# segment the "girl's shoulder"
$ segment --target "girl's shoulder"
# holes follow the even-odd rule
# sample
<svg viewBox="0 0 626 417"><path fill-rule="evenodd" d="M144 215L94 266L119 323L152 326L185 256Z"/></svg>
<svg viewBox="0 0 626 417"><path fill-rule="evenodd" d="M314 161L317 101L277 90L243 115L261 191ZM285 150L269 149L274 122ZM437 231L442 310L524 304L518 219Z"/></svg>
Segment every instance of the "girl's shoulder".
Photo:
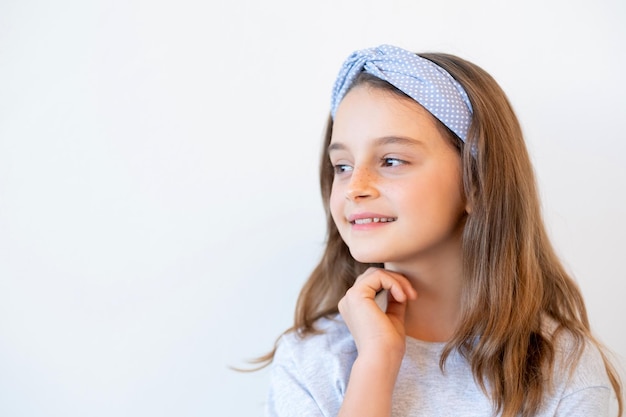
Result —
<svg viewBox="0 0 626 417"><path fill-rule="evenodd" d="M276 349L273 362L273 368L281 372L290 374L304 385L328 384L328 380L334 380L337 385L343 386L347 380L352 366L357 356L357 350L353 339L346 325L338 314L334 316L319 319L315 324L316 333L310 334L302 334L296 331L291 331L283 335L279 340Z"/></svg>
<svg viewBox="0 0 626 417"><path fill-rule="evenodd" d="M554 346L554 358L552 370L553 388L553 395L548 398L548 403L553 402L552 406L562 408L566 406L569 401L574 407L580 407L576 399L587 406L597 406L599 410L607 405L611 389L611 384L607 372L602 352L598 344L589 336L579 335L568 329L559 328L556 324L549 322L548 327ZM585 415L606 415L598 412Z"/></svg>
<svg viewBox="0 0 626 417"><path fill-rule="evenodd" d="M557 335L555 343L555 351L554 374L560 376L562 382L566 388L564 394L580 389L584 389L590 387L604 387L609 390L611 387L605 365L604 359L599 347L594 341L587 337L577 337L568 332L564 331Z"/></svg>
<svg viewBox="0 0 626 417"><path fill-rule="evenodd" d="M544 318L543 325L544 334L548 339L552 341L554 350L554 362L555 370L560 373L567 372L572 373L578 368L594 368L596 371L601 370L600 374L604 373L604 361L599 346L591 337L577 333L571 330L558 325L553 319L548 319Z"/></svg>
<svg viewBox="0 0 626 417"><path fill-rule="evenodd" d="M321 415L336 415L341 405L353 363L357 355L356 345L340 315L330 317L319 319L315 324L316 333L306 335L293 331L284 334L278 342L271 368L271 385L268 403L268 415L304 415L315 409L321 410Z"/></svg>

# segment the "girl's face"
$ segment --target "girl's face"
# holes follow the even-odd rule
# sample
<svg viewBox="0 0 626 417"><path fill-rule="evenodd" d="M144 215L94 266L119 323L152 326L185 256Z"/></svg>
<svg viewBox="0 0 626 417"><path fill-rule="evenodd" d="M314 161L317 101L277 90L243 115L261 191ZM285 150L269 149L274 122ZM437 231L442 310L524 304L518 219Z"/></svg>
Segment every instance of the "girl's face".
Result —
<svg viewBox="0 0 626 417"><path fill-rule="evenodd" d="M368 85L360 85L353 88L340 103L334 121L329 152L330 159L335 171L330 200L331 214L340 234L356 260L365 263L402 263L419 261L449 253L458 253L466 209L462 186L460 154L440 131L433 116L414 101Z"/></svg>

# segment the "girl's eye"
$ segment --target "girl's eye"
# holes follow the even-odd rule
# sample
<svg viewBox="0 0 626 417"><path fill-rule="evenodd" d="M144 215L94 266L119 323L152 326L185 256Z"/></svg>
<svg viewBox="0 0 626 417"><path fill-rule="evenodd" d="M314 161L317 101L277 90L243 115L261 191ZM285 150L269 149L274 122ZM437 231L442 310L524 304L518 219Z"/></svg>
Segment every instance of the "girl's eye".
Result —
<svg viewBox="0 0 626 417"><path fill-rule="evenodd" d="M406 162L404 161L396 158L392 158L388 157L387 158L383 158L381 161L383 166L386 167L394 167L402 165Z"/></svg>
<svg viewBox="0 0 626 417"><path fill-rule="evenodd" d="M332 166L336 175L339 174L341 174L352 170L352 167L348 165L344 164L337 164Z"/></svg>

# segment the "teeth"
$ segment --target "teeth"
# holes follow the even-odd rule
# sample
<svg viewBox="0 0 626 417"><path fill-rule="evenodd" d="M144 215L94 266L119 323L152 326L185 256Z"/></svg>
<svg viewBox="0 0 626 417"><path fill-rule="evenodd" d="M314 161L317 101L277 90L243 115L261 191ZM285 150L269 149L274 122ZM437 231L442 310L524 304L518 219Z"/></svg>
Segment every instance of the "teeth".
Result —
<svg viewBox="0 0 626 417"><path fill-rule="evenodd" d="M379 223L392 222L396 220L395 218L386 218L382 217L380 218L374 217L376 218L368 218L356 219L354 220L354 224L360 224L358 225L364 224L375 223Z"/></svg>

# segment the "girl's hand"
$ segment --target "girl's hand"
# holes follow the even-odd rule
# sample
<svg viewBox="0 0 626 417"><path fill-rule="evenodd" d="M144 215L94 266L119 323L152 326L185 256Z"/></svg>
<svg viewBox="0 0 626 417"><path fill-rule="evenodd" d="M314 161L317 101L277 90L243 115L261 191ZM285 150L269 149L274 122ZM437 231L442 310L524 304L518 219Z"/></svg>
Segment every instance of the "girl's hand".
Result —
<svg viewBox="0 0 626 417"><path fill-rule="evenodd" d="M367 416L390 416L393 391L402 359L405 351L405 332L404 321L407 302L418 297L416 292L406 277L398 273L378 268L370 268L360 276L339 303L339 311L347 325L355 341L358 351L358 355L352 367L346 393L338 417ZM388 303L386 312L382 311L375 301L376 293L383 289L388 291Z"/></svg>
<svg viewBox="0 0 626 417"><path fill-rule="evenodd" d="M370 268L358 277L354 284L346 293L339 303L339 311L347 325L355 341L358 351L359 357L365 357L392 360L398 364L404 355L405 347L405 332L404 321L407 302L417 298L417 293L406 277L398 273L378 268ZM375 297L378 292L383 289L388 291L388 304L386 312L383 312L375 302Z"/></svg>

